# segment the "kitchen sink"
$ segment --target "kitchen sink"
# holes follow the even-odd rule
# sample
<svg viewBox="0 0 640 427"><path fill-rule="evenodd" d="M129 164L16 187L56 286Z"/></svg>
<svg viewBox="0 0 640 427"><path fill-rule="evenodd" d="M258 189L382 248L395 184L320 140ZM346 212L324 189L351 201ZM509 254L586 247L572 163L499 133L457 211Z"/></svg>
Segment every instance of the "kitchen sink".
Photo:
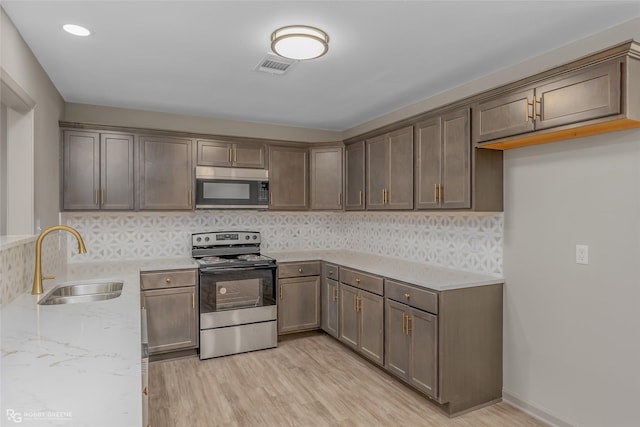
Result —
<svg viewBox="0 0 640 427"><path fill-rule="evenodd" d="M123 281L109 281L105 282L85 283L70 284L59 286L55 288L37 303L43 305L69 304L76 303L91 302L107 300L119 297L122 291L123 285Z"/></svg>

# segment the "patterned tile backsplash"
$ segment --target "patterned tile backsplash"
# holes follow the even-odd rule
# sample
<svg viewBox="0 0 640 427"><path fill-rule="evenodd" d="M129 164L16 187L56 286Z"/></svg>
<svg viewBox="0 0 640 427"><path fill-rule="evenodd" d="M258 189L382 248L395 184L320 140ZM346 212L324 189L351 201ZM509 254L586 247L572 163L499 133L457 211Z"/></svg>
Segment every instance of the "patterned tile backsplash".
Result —
<svg viewBox="0 0 640 427"><path fill-rule="evenodd" d="M63 213L63 221L78 230L85 240L88 253L80 256L74 244L67 244L67 258L69 263L103 260L123 260L190 256L190 234L197 232L220 230L248 230L261 232L263 252L290 251L310 249L348 249L429 263L457 269L502 275L503 213L436 213L414 212L391 213L357 212L307 212L303 213L236 211L200 211L190 213L173 212L99 213Z"/></svg>
<svg viewBox="0 0 640 427"><path fill-rule="evenodd" d="M23 243L0 249L0 307L10 302L18 295L31 289L33 280L35 257L35 238ZM66 247L66 242L53 234L43 240L42 259L43 274L56 276L61 271L65 263Z"/></svg>

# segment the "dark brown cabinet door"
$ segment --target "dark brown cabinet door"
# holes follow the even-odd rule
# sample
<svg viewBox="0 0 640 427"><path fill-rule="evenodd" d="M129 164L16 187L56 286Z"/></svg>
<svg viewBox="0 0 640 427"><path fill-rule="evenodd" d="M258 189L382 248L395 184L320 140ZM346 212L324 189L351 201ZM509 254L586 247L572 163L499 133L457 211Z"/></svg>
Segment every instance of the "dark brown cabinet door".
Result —
<svg viewBox="0 0 640 427"><path fill-rule="evenodd" d="M533 112L534 92L533 88L530 89L514 92L477 104L473 109L473 133L475 142L481 142L515 135L533 131L534 129Z"/></svg>
<svg viewBox="0 0 640 427"><path fill-rule="evenodd" d="M345 198L345 210L365 210L365 142L361 141L347 146L346 145L345 152L346 173Z"/></svg>
<svg viewBox="0 0 640 427"><path fill-rule="evenodd" d="M536 129L544 129L607 116L620 113L620 61L611 62L570 73L563 78L536 88L537 117L535 123Z"/></svg>
<svg viewBox="0 0 640 427"><path fill-rule="evenodd" d="M316 210L342 210L343 206L343 151L342 147L327 147L323 148L310 148L310 185L311 209Z"/></svg>
<svg viewBox="0 0 640 427"><path fill-rule="evenodd" d="M100 134L100 141L101 151L100 160L101 185L100 196L101 208L105 210L134 210L134 139L133 135L121 134Z"/></svg>
<svg viewBox="0 0 640 427"><path fill-rule="evenodd" d="M438 391L438 333L437 335L438 327L437 316L428 313L417 309L411 309L408 325L408 331L411 341L411 348L410 383L420 390L433 397L437 397Z"/></svg>
<svg viewBox="0 0 640 427"><path fill-rule="evenodd" d="M350 286L339 283L339 294L338 301L340 309L339 314L340 321L339 326L339 339L353 349L358 350L359 346L359 315L357 310L358 298L358 290Z"/></svg>
<svg viewBox="0 0 640 427"><path fill-rule="evenodd" d="M319 328L321 315L320 310L320 276L311 276L307 277L278 279L279 290L278 311L278 333L287 333Z"/></svg>
<svg viewBox="0 0 640 427"><path fill-rule="evenodd" d="M339 308L338 303L338 282L334 280L326 278L322 278L322 315L321 326L322 330L335 337L338 337L338 312Z"/></svg>
<svg viewBox="0 0 640 427"><path fill-rule="evenodd" d="M147 311L147 323L149 343L149 353L154 354L169 351L187 349L197 347L198 342L197 331L198 333L197 312L195 301L195 287L174 288L157 290L149 290L141 292L141 304Z"/></svg>
<svg viewBox="0 0 640 427"><path fill-rule="evenodd" d="M366 174L367 178L366 187L366 205L368 210L381 210L386 208L385 203L386 198L385 193L388 182L389 146L389 142L386 134L366 141Z"/></svg>
<svg viewBox="0 0 640 427"><path fill-rule="evenodd" d="M306 148L301 148L285 146L271 146L269 150L269 176L270 198L270 209L275 210L305 210L309 208L307 191L308 185L308 152Z"/></svg>
<svg viewBox="0 0 640 427"><path fill-rule="evenodd" d="M386 298L385 305L385 312L386 320L385 333L386 341L385 368L394 374L408 381L409 379L409 372L411 339L407 332L408 314L410 311L410 307Z"/></svg>
<svg viewBox="0 0 640 427"><path fill-rule="evenodd" d="M384 359L384 301L382 297L365 291L359 291L358 298L358 309L360 328L359 350L363 355L379 365L383 365Z"/></svg>
<svg viewBox="0 0 640 427"><path fill-rule="evenodd" d="M471 149L469 115L469 110L465 109L442 116L442 151L443 155L442 168L442 182L440 190L440 206L446 209L471 208L471 195L470 191L471 179Z"/></svg>
<svg viewBox="0 0 640 427"><path fill-rule="evenodd" d="M441 117L438 116L415 125L416 169L415 192L415 201L417 209L434 209L438 208L438 201L439 187L441 180L443 151L441 136Z"/></svg>
<svg viewBox="0 0 640 427"><path fill-rule="evenodd" d="M188 139L141 136L140 141L139 209L143 210L192 210L193 173L192 168L192 140Z"/></svg>
<svg viewBox="0 0 640 427"><path fill-rule="evenodd" d="M68 210L96 210L100 208L100 134L96 132L72 131L65 131L63 138L63 209Z"/></svg>
<svg viewBox="0 0 640 427"><path fill-rule="evenodd" d="M389 134L388 179L386 201L386 205L385 209L413 209L413 172L414 168L413 147L413 127L408 127Z"/></svg>

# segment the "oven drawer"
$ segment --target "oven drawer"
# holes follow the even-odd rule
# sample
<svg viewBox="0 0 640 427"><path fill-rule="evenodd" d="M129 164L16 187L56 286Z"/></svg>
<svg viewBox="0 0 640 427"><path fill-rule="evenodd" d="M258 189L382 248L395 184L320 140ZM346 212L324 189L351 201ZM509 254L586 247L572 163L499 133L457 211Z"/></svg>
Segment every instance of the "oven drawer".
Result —
<svg viewBox="0 0 640 427"><path fill-rule="evenodd" d="M385 279L385 294L387 298L406 304L412 307L420 309L434 314L438 314L438 296L437 292L431 291L426 289L422 289L399 282Z"/></svg>
<svg viewBox="0 0 640 427"><path fill-rule="evenodd" d="M383 285L383 278L342 267L340 267L339 270L340 282L345 284L371 292L379 295L383 295L384 288Z"/></svg>
<svg viewBox="0 0 640 427"><path fill-rule="evenodd" d="M172 288L176 287L193 286L197 284L197 269L189 269L187 270L160 270L140 273L140 286L142 290L153 289Z"/></svg>
<svg viewBox="0 0 640 427"><path fill-rule="evenodd" d="M316 276L320 275L321 270L319 261L313 261L311 262L299 262L279 264L278 267L278 278L291 278L309 276Z"/></svg>
<svg viewBox="0 0 640 427"><path fill-rule="evenodd" d="M323 263L322 268L322 276L337 281L339 277L338 272L338 266L334 264L327 263Z"/></svg>

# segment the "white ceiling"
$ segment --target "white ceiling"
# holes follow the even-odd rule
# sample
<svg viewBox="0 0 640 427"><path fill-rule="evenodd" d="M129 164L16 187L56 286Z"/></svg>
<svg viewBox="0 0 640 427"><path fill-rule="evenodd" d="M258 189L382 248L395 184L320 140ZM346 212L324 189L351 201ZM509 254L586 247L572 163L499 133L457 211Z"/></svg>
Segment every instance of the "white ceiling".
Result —
<svg viewBox="0 0 640 427"><path fill-rule="evenodd" d="M640 16L640 1L525 1L497 2L473 1L159 1L2 1L2 5L66 101L331 130L344 130L462 84L628 20ZM271 32L280 26L302 24L320 27L330 35L329 54L316 60L299 62L283 77L253 71L255 66L269 49ZM93 36L85 38L73 37L60 30L64 23L76 23L92 29Z"/></svg>

